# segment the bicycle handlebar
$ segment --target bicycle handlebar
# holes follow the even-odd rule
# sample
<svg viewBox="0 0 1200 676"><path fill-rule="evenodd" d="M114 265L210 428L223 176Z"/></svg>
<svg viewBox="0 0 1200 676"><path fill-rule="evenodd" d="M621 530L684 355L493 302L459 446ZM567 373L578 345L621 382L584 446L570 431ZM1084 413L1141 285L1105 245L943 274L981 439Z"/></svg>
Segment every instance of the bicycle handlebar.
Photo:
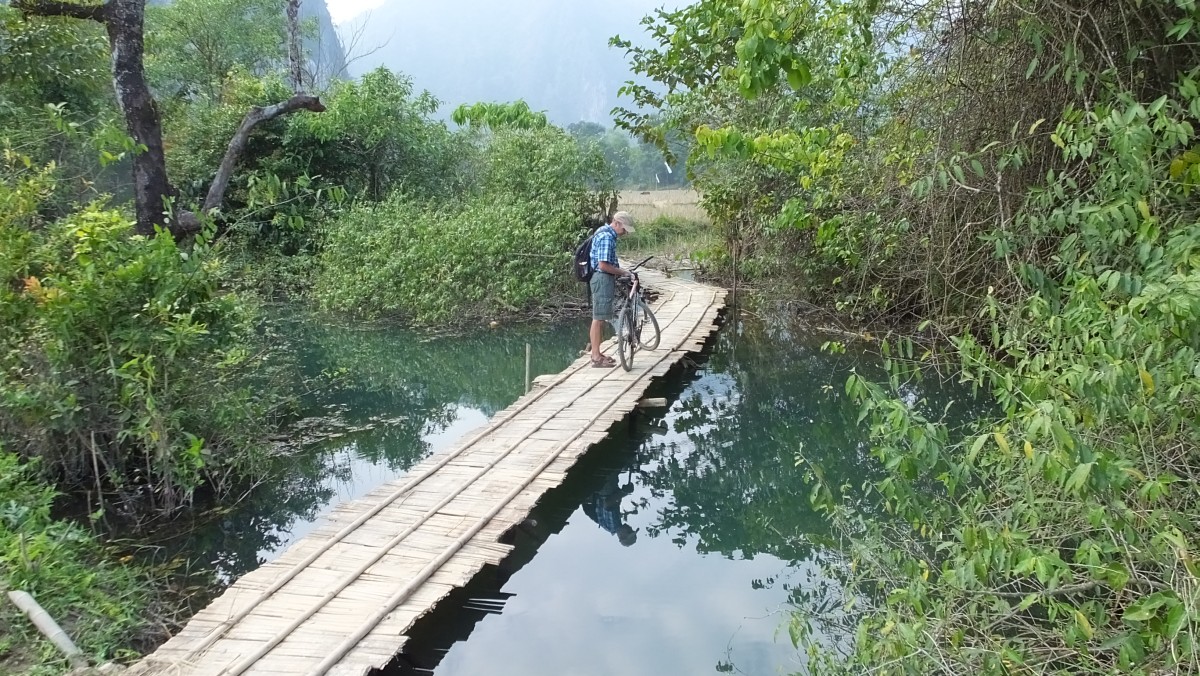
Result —
<svg viewBox="0 0 1200 676"><path fill-rule="evenodd" d="M647 263L649 261L655 257L652 255L647 257L641 261L628 269L631 274L640 267Z"/></svg>

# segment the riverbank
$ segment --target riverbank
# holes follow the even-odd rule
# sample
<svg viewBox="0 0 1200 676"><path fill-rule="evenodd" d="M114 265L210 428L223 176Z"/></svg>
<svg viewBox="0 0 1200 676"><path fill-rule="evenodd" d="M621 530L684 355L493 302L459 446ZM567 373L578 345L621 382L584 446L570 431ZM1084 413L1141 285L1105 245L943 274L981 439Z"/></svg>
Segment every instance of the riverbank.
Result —
<svg viewBox="0 0 1200 676"><path fill-rule="evenodd" d="M35 470L12 455L0 451L0 558L5 562L0 578L0 660L0 673L40 676L64 673L71 665L61 651L52 645L7 598L7 590L27 591L65 631L88 658L98 662L125 659L153 644L155 629L164 623L163 597L155 591L159 577L153 570L131 562L131 556L105 544L80 524L50 517L56 493L37 477Z"/></svg>

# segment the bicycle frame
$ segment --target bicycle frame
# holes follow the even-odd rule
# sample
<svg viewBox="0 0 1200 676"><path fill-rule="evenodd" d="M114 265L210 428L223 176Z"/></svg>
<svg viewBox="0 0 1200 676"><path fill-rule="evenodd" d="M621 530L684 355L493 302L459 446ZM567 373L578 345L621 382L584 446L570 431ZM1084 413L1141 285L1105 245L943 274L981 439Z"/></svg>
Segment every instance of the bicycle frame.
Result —
<svg viewBox="0 0 1200 676"><path fill-rule="evenodd" d="M640 303L645 303L642 293L642 286L636 270L655 257L651 255L629 268L630 274L630 289L614 318L616 320L623 314L628 313L627 319L630 323L631 333L630 339L631 345L634 350L639 346L641 323L638 319L639 315L637 311ZM614 321L614 328L618 322Z"/></svg>
<svg viewBox="0 0 1200 676"><path fill-rule="evenodd" d="M653 326L654 331L652 345L649 349L657 349L660 338L658 325L643 296L643 288L636 270L654 257L650 256L630 268L630 287L627 294L621 296L621 306L616 314L614 325L618 334L618 351L622 366L627 371L631 369L633 356L638 350L643 348L643 329L648 319Z"/></svg>

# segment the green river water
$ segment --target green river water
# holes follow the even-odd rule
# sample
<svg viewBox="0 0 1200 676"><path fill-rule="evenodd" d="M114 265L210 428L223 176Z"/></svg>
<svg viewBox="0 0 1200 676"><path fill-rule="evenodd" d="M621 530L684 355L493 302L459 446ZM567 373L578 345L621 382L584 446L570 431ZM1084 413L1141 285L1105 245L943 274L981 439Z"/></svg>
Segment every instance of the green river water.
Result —
<svg viewBox="0 0 1200 676"><path fill-rule="evenodd" d="M791 611L822 612L836 620L846 598L827 568L842 563L823 518L812 509L797 452L820 464L829 479L858 485L875 471L853 406L843 389L851 369L878 375L877 359L864 353L830 354L819 349L829 337L795 329L786 322L738 317L732 312L702 355L653 385L647 396L667 397L667 409L638 412L619 425L575 467L564 484L545 496L524 526L512 533L516 551L500 568L488 568L419 622L407 647L387 673L449 675L804 673L803 656L791 645L786 627ZM169 547L185 555L195 568L212 568L227 582L271 559L308 532L332 507L398 477L419 460L444 448L513 402L524 390L524 345L532 345L534 375L558 372L572 362L585 341L586 321L501 328L465 337L429 339L388 326L350 330L303 317L281 324L308 376L332 376L337 384L307 396L301 429L309 438L282 466L278 479L257 489L221 517L184 530ZM912 401L946 398L945 392L912 392ZM835 627L824 634L833 646L845 639Z"/></svg>

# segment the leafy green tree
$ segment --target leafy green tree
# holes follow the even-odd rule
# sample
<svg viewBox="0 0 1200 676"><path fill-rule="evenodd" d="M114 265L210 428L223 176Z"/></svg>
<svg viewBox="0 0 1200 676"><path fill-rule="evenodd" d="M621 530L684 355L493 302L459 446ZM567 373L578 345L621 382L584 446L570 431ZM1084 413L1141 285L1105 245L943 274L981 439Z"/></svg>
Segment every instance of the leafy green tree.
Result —
<svg viewBox="0 0 1200 676"><path fill-rule="evenodd" d="M594 122L585 121L581 121L570 124L566 127L566 131L575 138L582 141L598 141L605 135L608 130L604 126Z"/></svg>
<svg viewBox="0 0 1200 676"><path fill-rule="evenodd" d="M292 120L283 139L284 150L293 156L297 167L306 167L308 172L333 178L352 195L363 195L372 200L382 200L398 185L411 192L426 194L449 193L457 180L458 154L467 152L463 144L456 142L444 125L431 119L440 104L429 92L414 93L410 78L380 67L356 81L336 82L325 97L327 114Z"/></svg>
<svg viewBox="0 0 1200 676"><path fill-rule="evenodd" d="M893 520L849 500L835 501L836 483L817 479L817 496L848 544L855 587L864 599L851 658L830 655L820 639L794 626L820 659L809 663L814 673L1180 673L1195 663L1194 527L1197 432L1197 248L1200 244L1195 127L1200 118L1195 2L1070 5L1030 0L930 3L711 0L650 18L654 47L628 49L635 68L664 86L626 89L653 110L622 115L620 122L653 140L676 128L693 135L702 151L692 162L710 211L743 245L749 227L758 256L777 256L782 241L797 273L822 301L869 316L912 321L949 340L949 354L899 339L883 345L890 382L855 376L847 391L861 402L884 478L870 483ZM915 365L935 358L955 362L959 377L990 394L997 412L979 418L966 433L914 405L910 381Z"/></svg>
<svg viewBox="0 0 1200 676"><path fill-rule="evenodd" d="M816 673L1161 673L1187 670L1196 659L1195 600L1190 588L1197 530L1183 515L1195 512L1198 326L1195 250L1200 242L1194 140L1198 103L1194 3L1153 2L1080 8L1033 0L998 3L780 2L707 3L666 15L658 49L633 52L636 65L676 86L661 100L668 115L693 133L715 168L768 172L790 184L784 201L724 212L737 193L716 194L718 213L749 214L766 238L788 230L809 233L798 251L813 284L860 311L921 319L951 339L960 377L992 395L998 413L978 419L967 435L913 406L908 385L913 365L936 355L902 339L883 346L891 377L885 386L856 375L847 386L870 422L872 452L888 474L871 485L895 520L882 520L850 501L833 502L836 486L820 482L818 496L849 543L858 588L866 600L850 660L828 656L810 664ZM784 79L801 97L783 99ZM765 102L776 114L750 116ZM733 36L727 50L711 42Z"/></svg>
<svg viewBox="0 0 1200 676"><path fill-rule="evenodd" d="M203 96L211 101L218 101L231 74L238 68L262 75L286 63L286 37L284 17L285 0L175 0L169 4L148 7L147 14L146 70L149 81L159 95L166 98Z"/></svg>
<svg viewBox="0 0 1200 676"><path fill-rule="evenodd" d="M232 174L254 128L263 122L300 110L320 112L325 109L318 98L302 92L302 82L295 81L291 98L268 106L252 108L245 116L229 143L205 198L197 210L175 209L173 203L178 193L168 177L159 111L146 79L144 59L145 0L110 0L102 4L80 4L50 0L20 0L13 5L27 17L67 17L102 24L108 34L113 84L119 108L124 118L126 130L138 152L132 154L133 191L138 233L151 237L162 228L180 236L195 233L203 227L203 220L221 205ZM292 21L289 39L293 44L300 40L297 23ZM287 0L292 7L300 0Z"/></svg>
<svg viewBox="0 0 1200 676"><path fill-rule="evenodd" d="M451 119L455 124L474 128L493 129L513 128L520 129L539 129L550 125L544 112L533 111L524 100L508 103L488 103L462 104L452 112Z"/></svg>
<svg viewBox="0 0 1200 676"><path fill-rule="evenodd" d="M36 108L48 103L57 104L81 116L92 115L107 107L110 99L105 90L109 85L109 74L103 35L98 27L54 18L24 20L16 9L4 5L0 10L0 33L5 48L0 51L0 105L4 105L8 114L30 114ZM22 122L21 117L6 117L5 132L10 135Z"/></svg>
<svg viewBox="0 0 1200 676"><path fill-rule="evenodd" d="M42 208L59 215L72 211L75 199L89 199L102 192L125 194L129 188L118 176L120 167L110 166L127 160L133 148L120 128L119 115L111 94L111 81L103 34L98 26L55 18L22 18L19 11L5 5L0 12L0 74L0 145L41 166L54 165L54 194L43 201Z"/></svg>

